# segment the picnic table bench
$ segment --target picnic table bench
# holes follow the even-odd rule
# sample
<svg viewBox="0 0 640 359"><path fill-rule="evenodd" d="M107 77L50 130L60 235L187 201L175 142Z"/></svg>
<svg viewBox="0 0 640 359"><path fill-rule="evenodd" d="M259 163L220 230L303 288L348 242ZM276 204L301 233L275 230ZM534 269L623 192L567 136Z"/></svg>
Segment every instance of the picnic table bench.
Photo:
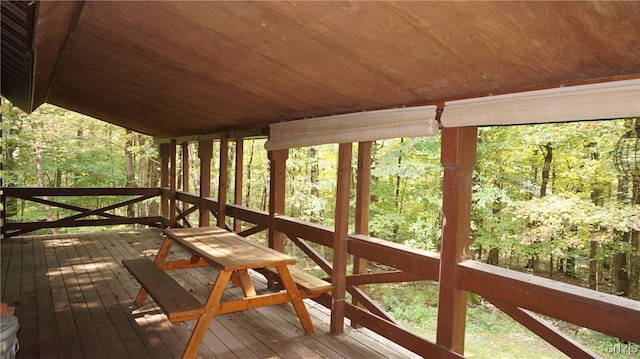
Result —
<svg viewBox="0 0 640 359"><path fill-rule="evenodd" d="M306 333L311 334L314 330L309 314L302 300L319 296L334 289L331 284L294 267L296 260L292 257L244 238L232 232L216 227L199 227L201 228L169 229L163 231L165 238L154 261L147 258L140 258L123 260L123 264L142 286L135 301L143 301L150 295L172 323L196 319L196 324L183 354L182 358L194 358L208 328L213 316L259 307L291 302ZM205 303L202 303L170 276L166 271L177 269L193 268L203 266L213 266L220 270ZM247 270L256 270L281 283L283 290L271 293L257 294L250 276ZM191 252L191 258L172 261L165 261L174 242ZM222 302L222 297L230 279L236 287L242 287L244 298Z"/></svg>

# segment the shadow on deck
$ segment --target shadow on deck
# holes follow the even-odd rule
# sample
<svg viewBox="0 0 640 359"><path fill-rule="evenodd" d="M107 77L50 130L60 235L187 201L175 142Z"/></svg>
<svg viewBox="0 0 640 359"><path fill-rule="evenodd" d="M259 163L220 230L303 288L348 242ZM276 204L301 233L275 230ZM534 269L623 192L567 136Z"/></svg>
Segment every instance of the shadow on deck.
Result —
<svg viewBox="0 0 640 359"><path fill-rule="evenodd" d="M2 301L15 305L21 328L18 334L20 345L19 358L173 358L180 357L195 321L171 324L152 302L146 301L137 306L133 302L140 286L127 272L121 264L122 259L154 255L161 244L160 231L153 229L20 237L1 241L1 279ZM223 315L214 319L200 348L199 358L411 358L418 356L366 329L345 328L345 334L329 335L329 310L313 301L306 301L317 334L306 336L291 305L287 304ZM214 268L199 268L170 272L203 303L215 276ZM225 296L241 295L238 288L228 288ZM175 251L182 250L177 246L173 246Z"/></svg>

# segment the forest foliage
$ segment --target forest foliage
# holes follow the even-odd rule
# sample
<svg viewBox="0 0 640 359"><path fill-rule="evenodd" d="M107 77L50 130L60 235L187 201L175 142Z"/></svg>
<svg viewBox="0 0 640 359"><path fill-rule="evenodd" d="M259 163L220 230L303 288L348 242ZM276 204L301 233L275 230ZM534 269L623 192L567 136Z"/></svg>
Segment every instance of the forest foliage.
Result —
<svg viewBox="0 0 640 359"><path fill-rule="evenodd" d="M613 150L621 136L635 125L633 119L558 124L479 128L478 162L473 175L472 252L475 259L502 266L527 271L608 292L640 299L640 254L637 237L640 230L639 184L621 176L613 162ZM28 116L3 100L3 184L21 187L158 187L158 152L152 138L46 104ZM440 162L440 137L408 138L374 142L372 150L370 235L419 248L438 251L441 233L442 169ZM291 149L287 165L287 187L286 214L324 225L333 225L336 178L337 144ZM245 140L243 204L252 208L267 210L269 166L263 140ZM43 214L21 202L12 215L17 218L33 220ZM196 194L199 187L198 163L192 159L188 188ZM217 188L217 163L219 144L214 143L212 190ZM197 143L190 143L187 148L192 158L197 158ZM235 147L231 141L230 162L232 167ZM355 185L356 155L352 180ZM228 198L233 198L231 187Z"/></svg>

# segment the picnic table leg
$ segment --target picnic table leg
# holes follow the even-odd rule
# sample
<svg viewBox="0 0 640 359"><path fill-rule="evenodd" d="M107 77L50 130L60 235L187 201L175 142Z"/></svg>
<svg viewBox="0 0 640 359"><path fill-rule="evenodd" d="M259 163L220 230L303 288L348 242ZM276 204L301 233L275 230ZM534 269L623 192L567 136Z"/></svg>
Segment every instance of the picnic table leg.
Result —
<svg viewBox="0 0 640 359"><path fill-rule="evenodd" d="M256 296L256 291L252 281L249 274L247 270L239 270L234 272L236 277L239 282L240 286L241 286L245 297L249 297Z"/></svg>
<svg viewBox="0 0 640 359"><path fill-rule="evenodd" d="M219 305L224 292L231 276L232 272L226 271L220 271L207 300L205 304L205 311L197 321L193 331L190 337L182 357L184 359L192 359L196 357L199 347L209 327L211 321L215 315L215 310Z"/></svg>
<svg viewBox="0 0 640 359"><path fill-rule="evenodd" d="M277 270L282 283L289 295L292 304L304 329L307 334L313 334L315 330L309 314L296 285L287 266L288 265L281 265L276 267Z"/></svg>
<svg viewBox="0 0 640 359"><path fill-rule="evenodd" d="M166 236L157 254L154 263L163 263L168 255L171 247L174 242ZM144 288L141 288L135 300L137 302L141 302L147 299L148 294Z"/></svg>

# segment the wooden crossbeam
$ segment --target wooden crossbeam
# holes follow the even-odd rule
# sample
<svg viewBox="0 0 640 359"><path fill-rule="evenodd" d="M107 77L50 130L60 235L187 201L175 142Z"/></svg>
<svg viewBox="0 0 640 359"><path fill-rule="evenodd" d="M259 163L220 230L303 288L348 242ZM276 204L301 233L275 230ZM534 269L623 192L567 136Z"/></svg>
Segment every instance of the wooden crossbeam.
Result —
<svg viewBox="0 0 640 359"><path fill-rule="evenodd" d="M310 246L302 239L296 236L290 235L291 234L286 234L288 238L290 238L294 244L298 247L311 259L319 266L323 269L324 272L331 276L333 271L331 263L320 255L317 251Z"/></svg>
<svg viewBox="0 0 640 359"><path fill-rule="evenodd" d="M372 284L389 283L408 282L429 280L429 278L402 271L387 271L387 272L359 274L347 276L347 285L355 285Z"/></svg>
<svg viewBox="0 0 640 359"><path fill-rule="evenodd" d="M247 237L254 234L258 233L267 229L267 227L265 226L254 226L243 231L236 233L239 235L243 237Z"/></svg>
<svg viewBox="0 0 640 359"><path fill-rule="evenodd" d="M373 300L362 290L360 288L353 286L347 286L347 290L357 302L358 304L366 309L373 314L385 320L395 324L399 324L396 320L387 313Z"/></svg>
<svg viewBox="0 0 640 359"><path fill-rule="evenodd" d="M460 289L476 293L489 300L504 303L511 306L515 306L559 319L603 333L636 343L640 343L640 332L637 327L640 322L640 302L560 282L470 260L466 260L457 265L455 281Z"/></svg>
<svg viewBox="0 0 640 359"><path fill-rule="evenodd" d="M488 300L494 305L506 314L524 326L568 356L572 358L600 358L600 356L594 353L564 333L535 315L531 312L515 306L502 303L498 301L494 301Z"/></svg>
<svg viewBox="0 0 640 359"><path fill-rule="evenodd" d="M51 206L59 208L71 210L84 213L90 211L89 209L82 207L76 206L54 201L47 199L40 198L33 196L19 195L21 196L15 196L15 198ZM108 217L118 217L117 215L104 213L103 216Z"/></svg>

